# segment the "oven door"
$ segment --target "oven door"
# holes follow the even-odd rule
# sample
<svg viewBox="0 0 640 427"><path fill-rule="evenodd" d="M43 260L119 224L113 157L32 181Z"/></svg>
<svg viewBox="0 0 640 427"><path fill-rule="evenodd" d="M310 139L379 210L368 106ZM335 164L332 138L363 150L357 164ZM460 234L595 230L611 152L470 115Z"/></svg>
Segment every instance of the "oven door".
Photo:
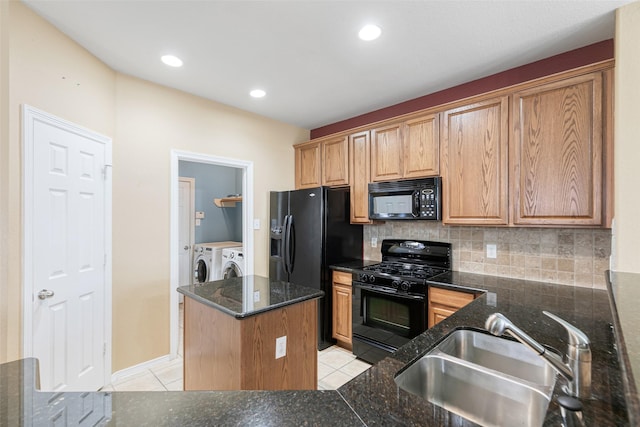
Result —
<svg viewBox="0 0 640 427"><path fill-rule="evenodd" d="M358 282L353 282L353 308L352 312L353 320L352 338L353 352L356 356L370 363L374 363L384 358L427 329L426 318L427 306L426 298L410 295L401 295L377 290L369 285Z"/></svg>

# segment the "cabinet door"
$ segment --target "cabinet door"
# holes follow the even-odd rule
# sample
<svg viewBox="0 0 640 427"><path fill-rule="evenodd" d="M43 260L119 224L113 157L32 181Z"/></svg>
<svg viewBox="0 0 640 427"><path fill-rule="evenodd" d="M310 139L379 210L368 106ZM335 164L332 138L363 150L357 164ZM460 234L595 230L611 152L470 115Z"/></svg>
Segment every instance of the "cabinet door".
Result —
<svg viewBox="0 0 640 427"><path fill-rule="evenodd" d="M352 341L352 298L351 275L347 273L339 272L334 272L333 290L332 295L333 299L332 303L333 309L333 337L350 348Z"/></svg>
<svg viewBox="0 0 640 427"><path fill-rule="evenodd" d="M349 185L349 172L348 139L346 136L328 140L322 142L322 185L330 186Z"/></svg>
<svg viewBox="0 0 640 427"><path fill-rule="evenodd" d="M442 306L432 306L430 305L428 309L428 328L430 328L454 314L456 310L450 307Z"/></svg>
<svg viewBox="0 0 640 427"><path fill-rule="evenodd" d="M514 95L512 112L514 122L511 146L511 162L513 169L512 189L514 214L514 224L561 225L602 225L603 156L602 111L602 73L593 73L519 92Z"/></svg>
<svg viewBox="0 0 640 427"><path fill-rule="evenodd" d="M363 131L349 136L350 164L350 182L351 186L350 197L350 219L351 223L370 224L369 215L368 186L370 179L370 137L369 131Z"/></svg>
<svg viewBox="0 0 640 427"><path fill-rule="evenodd" d="M403 138L403 178L417 178L429 176L435 176L439 174L439 116L435 114L431 114L426 116L406 121L404 125Z"/></svg>
<svg viewBox="0 0 640 427"><path fill-rule="evenodd" d="M474 300L475 296L471 293L439 288L431 286L428 291L428 327L431 327L453 314L458 310Z"/></svg>
<svg viewBox="0 0 640 427"><path fill-rule="evenodd" d="M395 124L377 128L371 131L371 181L387 181L400 179L403 177L402 154L402 141L401 124Z"/></svg>
<svg viewBox="0 0 640 427"><path fill-rule="evenodd" d="M295 148L295 185L296 189L311 188L321 186L321 169L320 142L307 144Z"/></svg>
<svg viewBox="0 0 640 427"><path fill-rule="evenodd" d="M447 224L478 225L508 225L508 183L507 179L508 155L508 96L504 96L443 112L441 150L441 168L443 180L443 222Z"/></svg>

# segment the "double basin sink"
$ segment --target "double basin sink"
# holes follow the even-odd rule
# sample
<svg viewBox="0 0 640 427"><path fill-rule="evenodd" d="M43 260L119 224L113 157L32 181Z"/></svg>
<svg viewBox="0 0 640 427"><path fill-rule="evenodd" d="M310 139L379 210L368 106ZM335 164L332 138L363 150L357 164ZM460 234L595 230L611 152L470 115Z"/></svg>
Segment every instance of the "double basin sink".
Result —
<svg viewBox="0 0 640 427"><path fill-rule="evenodd" d="M556 381L556 371L540 357L521 343L494 336L482 331L459 329L448 335L435 348L399 373L394 380L398 387L408 392L425 398L432 403L478 424L486 426L539 426L543 424Z"/></svg>

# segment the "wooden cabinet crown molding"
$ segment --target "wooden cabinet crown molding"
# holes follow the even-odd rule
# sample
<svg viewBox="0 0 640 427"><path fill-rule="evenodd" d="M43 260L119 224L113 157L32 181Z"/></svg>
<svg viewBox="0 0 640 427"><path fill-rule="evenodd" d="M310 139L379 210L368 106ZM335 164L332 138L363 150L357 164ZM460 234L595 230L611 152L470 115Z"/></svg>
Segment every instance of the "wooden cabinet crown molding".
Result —
<svg viewBox="0 0 640 427"><path fill-rule="evenodd" d="M352 134L364 131L369 131L374 128L388 125L394 123L415 119L425 115L441 113L446 110L453 109L466 105L479 102L492 98L512 94L512 93L548 83L595 72L601 72L614 69L615 61L612 59L607 60L552 74L520 83L505 86L499 89L473 95L423 109L410 112L405 114L355 127L311 140L295 144L292 146L297 147L315 143L319 141L340 136L348 136Z"/></svg>

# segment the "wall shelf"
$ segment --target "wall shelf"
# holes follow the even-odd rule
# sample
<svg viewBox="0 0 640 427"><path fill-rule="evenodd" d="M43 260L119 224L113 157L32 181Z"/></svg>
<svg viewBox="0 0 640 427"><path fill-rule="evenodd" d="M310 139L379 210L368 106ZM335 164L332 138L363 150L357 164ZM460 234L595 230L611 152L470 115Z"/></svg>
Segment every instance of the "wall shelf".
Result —
<svg viewBox="0 0 640 427"><path fill-rule="evenodd" d="M241 196L239 197L234 197L216 198L214 199L214 203L217 207L221 208L236 207L236 203L241 202L242 202L242 198Z"/></svg>

